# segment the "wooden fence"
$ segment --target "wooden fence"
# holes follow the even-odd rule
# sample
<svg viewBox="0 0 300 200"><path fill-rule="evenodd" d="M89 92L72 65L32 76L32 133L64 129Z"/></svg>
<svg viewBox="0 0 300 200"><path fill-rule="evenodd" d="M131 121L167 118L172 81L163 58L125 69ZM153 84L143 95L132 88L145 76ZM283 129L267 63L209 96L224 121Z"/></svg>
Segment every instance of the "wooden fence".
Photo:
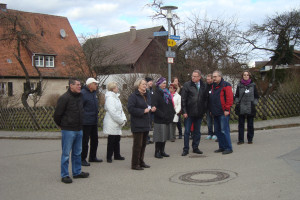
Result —
<svg viewBox="0 0 300 200"><path fill-rule="evenodd" d="M34 117L37 121L38 127L33 122L28 112L25 108L14 108L0 109L0 129L13 130L35 130L39 129L46 130L52 130L58 128L53 120L53 116L55 108L53 107L38 107L34 108L30 108L30 111ZM300 115L300 93L296 93L292 94L286 94L280 95L274 94L270 96L266 97L261 97L258 104L257 109L256 119L265 120L270 119L287 117L298 116ZM99 118L99 127L102 128L102 124L105 113L103 107L100 107ZM238 119L238 116L234 114L234 110L235 104L231 109L231 120L234 121ZM129 121L130 117L127 110L126 106L123 106L125 112L128 120ZM131 122L127 122L127 127L129 127ZM206 117L203 118L204 123L206 123Z"/></svg>

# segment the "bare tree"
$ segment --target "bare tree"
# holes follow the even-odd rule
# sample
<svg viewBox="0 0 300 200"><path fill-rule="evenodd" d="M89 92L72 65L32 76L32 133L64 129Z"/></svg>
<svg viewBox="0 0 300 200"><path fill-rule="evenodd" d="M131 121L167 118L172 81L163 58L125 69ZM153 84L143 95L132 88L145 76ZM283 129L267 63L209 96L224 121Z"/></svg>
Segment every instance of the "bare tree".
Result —
<svg viewBox="0 0 300 200"><path fill-rule="evenodd" d="M40 92L43 79L42 75L36 66L34 61L34 68L38 74L39 80L36 88L32 90L31 85L30 75L23 61L23 55L21 55L21 48L30 49L29 46L30 44L38 42L35 34L31 32L26 28L27 26L25 19L19 14L17 13L6 11L7 12L0 12L0 26L2 26L3 33L2 34L0 40L3 44L8 46L14 49L14 56L17 60L25 75L24 91L21 97L22 104L26 109L31 117L37 129L39 129L39 125L33 114L30 110L30 107L27 101L30 94L35 94Z"/></svg>
<svg viewBox="0 0 300 200"><path fill-rule="evenodd" d="M294 9L287 12L280 13L282 14L277 13L273 16L265 19L264 23L260 24L251 24L249 30L242 35L242 37L247 45L248 43L252 48L252 50L259 50L267 52L272 53L271 61L272 67L272 77L269 81L268 88L264 93L265 96L269 94L276 89L276 79L275 74L276 66L283 64L289 64L292 60L292 56L294 48L299 47L300 31L300 9Z"/></svg>
<svg viewBox="0 0 300 200"><path fill-rule="evenodd" d="M198 15L193 15L193 17L189 19L189 24L187 30L190 31L185 33L188 41L184 49L186 52L186 58L189 64L195 68L200 68L204 74L208 74L217 69L222 70L224 74L229 75L234 77L241 71L241 67L244 65L247 55L247 53L243 47L239 42L237 35L238 26L237 21L235 18L224 20L220 17L220 18L211 20L206 17L202 19Z"/></svg>

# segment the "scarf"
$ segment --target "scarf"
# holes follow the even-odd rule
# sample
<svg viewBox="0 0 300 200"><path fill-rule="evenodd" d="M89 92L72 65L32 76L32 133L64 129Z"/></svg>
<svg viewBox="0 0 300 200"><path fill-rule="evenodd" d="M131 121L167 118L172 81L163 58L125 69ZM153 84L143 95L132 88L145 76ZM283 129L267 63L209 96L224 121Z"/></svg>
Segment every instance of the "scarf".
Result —
<svg viewBox="0 0 300 200"><path fill-rule="evenodd" d="M165 89L158 88L160 89L158 90L161 90L163 92L164 96L164 101L168 104L171 99L172 101L172 98L170 92L167 88Z"/></svg>
<svg viewBox="0 0 300 200"><path fill-rule="evenodd" d="M242 79L241 78L241 83L245 86L249 85L251 83L251 79L246 80Z"/></svg>

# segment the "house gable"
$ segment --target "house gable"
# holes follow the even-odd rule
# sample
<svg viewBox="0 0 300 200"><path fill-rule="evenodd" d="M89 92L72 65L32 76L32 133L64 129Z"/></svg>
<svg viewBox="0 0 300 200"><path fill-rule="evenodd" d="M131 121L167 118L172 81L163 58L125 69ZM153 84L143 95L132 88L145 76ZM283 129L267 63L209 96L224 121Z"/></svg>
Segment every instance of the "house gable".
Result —
<svg viewBox="0 0 300 200"><path fill-rule="evenodd" d="M65 59L65 57L68 53L68 47L73 46L81 47L76 36L67 18L65 17L36 13L25 12L16 10L6 9L6 11L0 10L0 14L5 14L18 16L18 17L29 32L35 35L35 41L30 41L26 48L21 45L21 58L28 72L30 77L37 77L38 75L33 65L36 64L43 77L63 78L67 78L71 76L75 69L70 66ZM15 46L17 41L12 41L12 43L8 43L0 40L0 77L24 77L25 75L20 65L14 55L16 52ZM0 38L4 32L4 27L0 25ZM39 61L37 63L33 60Z"/></svg>

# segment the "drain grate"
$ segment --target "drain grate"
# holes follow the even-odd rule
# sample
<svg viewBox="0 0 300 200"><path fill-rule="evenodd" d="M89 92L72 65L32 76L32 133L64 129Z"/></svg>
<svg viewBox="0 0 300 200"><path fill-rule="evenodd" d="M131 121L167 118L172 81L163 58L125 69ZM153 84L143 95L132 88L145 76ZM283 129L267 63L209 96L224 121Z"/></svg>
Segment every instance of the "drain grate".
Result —
<svg viewBox="0 0 300 200"><path fill-rule="evenodd" d="M213 169L211 170L207 170L195 171L191 172L179 173L173 176L169 179L172 182L183 184L198 185L204 186L207 185L219 184L227 182L237 177L238 175L237 173L226 170Z"/></svg>

